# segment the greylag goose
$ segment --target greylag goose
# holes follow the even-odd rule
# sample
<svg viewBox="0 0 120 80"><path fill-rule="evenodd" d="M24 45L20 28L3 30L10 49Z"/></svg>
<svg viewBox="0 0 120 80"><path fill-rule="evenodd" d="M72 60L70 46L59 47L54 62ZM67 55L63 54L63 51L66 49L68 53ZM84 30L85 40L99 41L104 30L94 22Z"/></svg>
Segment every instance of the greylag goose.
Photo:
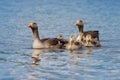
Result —
<svg viewBox="0 0 120 80"><path fill-rule="evenodd" d="M59 39L65 43L65 44L68 43L68 40L64 39L63 35L61 34L60 34L56 37Z"/></svg>
<svg viewBox="0 0 120 80"><path fill-rule="evenodd" d="M79 35L77 39L77 41L81 41L80 38L81 33L82 35L82 39L84 39L88 33L89 34L90 34L92 38L98 40L99 42L99 31L84 31L84 24L82 20L77 20L76 22L76 26L78 26L79 31Z"/></svg>
<svg viewBox="0 0 120 80"><path fill-rule="evenodd" d="M86 41L84 45L84 46L89 47L101 47L102 46L100 42L97 40L92 38L92 35L88 34L86 36L86 40L85 38Z"/></svg>
<svg viewBox="0 0 120 80"><path fill-rule="evenodd" d="M64 39L63 35L61 34L60 34L56 37L59 39Z"/></svg>
<svg viewBox="0 0 120 80"><path fill-rule="evenodd" d="M29 23L28 27L31 28L34 36L34 40L33 43L32 48L61 48L64 44L64 42L59 39L55 38L50 38L40 39L38 29L37 23L33 22L31 23Z"/></svg>
<svg viewBox="0 0 120 80"><path fill-rule="evenodd" d="M68 43L65 44L65 48L69 50L73 50L82 48L82 44L78 42L75 41L75 36L74 35L70 35Z"/></svg>

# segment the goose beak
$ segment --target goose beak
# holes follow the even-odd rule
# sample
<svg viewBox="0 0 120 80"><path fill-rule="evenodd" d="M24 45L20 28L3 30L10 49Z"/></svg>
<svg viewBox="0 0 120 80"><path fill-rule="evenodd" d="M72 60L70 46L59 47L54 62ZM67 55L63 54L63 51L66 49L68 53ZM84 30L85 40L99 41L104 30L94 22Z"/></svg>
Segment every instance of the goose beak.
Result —
<svg viewBox="0 0 120 80"><path fill-rule="evenodd" d="M32 23L28 24L28 27L31 28L32 28Z"/></svg>
<svg viewBox="0 0 120 80"><path fill-rule="evenodd" d="M78 21L76 21L75 25L79 25L81 23Z"/></svg>
<svg viewBox="0 0 120 80"><path fill-rule="evenodd" d="M83 24L82 20L77 20L75 24L77 25L75 26L79 26L83 25Z"/></svg>

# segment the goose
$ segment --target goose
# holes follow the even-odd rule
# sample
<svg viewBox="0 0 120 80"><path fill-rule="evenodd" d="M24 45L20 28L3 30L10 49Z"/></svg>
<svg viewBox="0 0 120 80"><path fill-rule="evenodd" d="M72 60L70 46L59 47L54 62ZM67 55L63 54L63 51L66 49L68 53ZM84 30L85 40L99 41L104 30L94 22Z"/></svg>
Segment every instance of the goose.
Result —
<svg viewBox="0 0 120 80"><path fill-rule="evenodd" d="M60 34L56 37L59 39L64 39L63 35L61 34Z"/></svg>
<svg viewBox="0 0 120 80"><path fill-rule="evenodd" d="M97 31L84 31L84 24L82 20L77 20L76 23L75 23L79 30L79 35L76 40L78 41L82 41L79 39L81 38L82 39L86 39L85 38L85 36L88 34L90 34L92 38L98 40L99 42L99 31L95 30ZM82 33L82 38L81 37L81 35Z"/></svg>
<svg viewBox="0 0 120 80"><path fill-rule="evenodd" d="M59 39L64 42L64 44L68 43L68 40L64 39L64 36L61 34L60 34L56 37Z"/></svg>
<svg viewBox="0 0 120 80"><path fill-rule="evenodd" d="M28 24L28 27L31 28L34 36L34 40L33 43L32 48L61 48L64 44L64 42L59 39L55 38L48 38L40 39L38 29L37 23L33 22L32 22Z"/></svg>
<svg viewBox="0 0 120 80"><path fill-rule="evenodd" d="M82 44L78 42L75 41L75 36L74 35L70 35L68 43L65 44L65 48L69 50L73 50L82 48Z"/></svg>
<svg viewBox="0 0 120 80"><path fill-rule="evenodd" d="M76 40L76 41L81 43L83 46L85 42L85 38L83 33L79 33L79 35Z"/></svg>
<svg viewBox="0 0 120 80"><path fill-rule="evenodd" d="M86 41L84 45L84 46L89 47L101 47L102 46L100 42L97 40L92 38L92 35L88 34L87 34L85 38L87 39L85 39Z"/></svg>

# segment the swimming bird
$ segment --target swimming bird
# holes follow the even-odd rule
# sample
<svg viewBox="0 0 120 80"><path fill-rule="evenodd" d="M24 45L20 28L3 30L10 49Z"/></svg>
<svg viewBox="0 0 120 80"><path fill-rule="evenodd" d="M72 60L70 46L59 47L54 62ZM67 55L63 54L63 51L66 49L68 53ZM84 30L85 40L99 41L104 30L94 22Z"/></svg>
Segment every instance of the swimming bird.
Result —
<svg viewBox="0 0 120 80"><path fill-rule="evenodd" d="M59 39L64 39L63 35L61 34L60 34L56 37Z"/></svg>
<svg viewBox="0 0 120 80"><path fill-rule="evenodd" d="M59 39L55 38L48 38L40 39L38 29L37 23L33 22L31 23L29 23L28 27L31 28L34 36L34 40L33 43L32 48L61 48L64 44L64 42Z"/></svg>
<svg viewBox="0 0 120 80"><path fill-rule="evenodd" d="M82 44L78 42L75 41L75 36L74 35L70 35L68 43L65 44L65 48L69 50L73 50L82 48Z"/></svg>
<svg viewBox="0 0 120 80"><path fill-rule="evenodd" d="M92 38L92 35L88 34L87 34L85 38L87 39L85 39L86 41L84 44L84 46L89 47L101 47L102 46L100 42L100 41L97 40Z"/></svg>
<svg viewBox="0 0 120 80"><path fill-rule="evenodd" d="M82 20L77 20L76 23L75 23L79 30L79 35L76 40L79 41L81 41L80 38L83 39L85 39L86 35L89 34L90 34L92 38L98 40L99 42L99 31L95 30L97 31L84 31L84 24ZM81 36L82 33L82 38Z"/></svg>
<svg viewBox="0 0 120 80"><path fill-rule="evenodd" d="M60 34L56 37L59 39L64 42L64 44L68 43L68 39L67 41L62 34Z"/></svg>
<svg viewBox="0 0 120 80"><path fill-rule="evenodd" d="M79 35L76 40L76 41L81 43L83 46L85 42L85 35L84 37L83 33L79 33Z"/></svg>

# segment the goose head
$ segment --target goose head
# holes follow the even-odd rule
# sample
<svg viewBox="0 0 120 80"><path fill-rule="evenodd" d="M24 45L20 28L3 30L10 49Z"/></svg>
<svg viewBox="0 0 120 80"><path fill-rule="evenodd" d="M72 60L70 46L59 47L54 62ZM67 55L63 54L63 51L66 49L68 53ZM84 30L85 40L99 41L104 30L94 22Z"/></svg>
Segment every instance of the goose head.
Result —
<svg viewBox="0 0 120 80"><path fill-rule="evenodd" d="M56 37L59 39L64 39L63 35L61 34L60 34Z"/></svg>
<svg viewBox="0 0 120 80"><path fill-rule="evenodd" d="M83 21L81 20L77 20L75 24L77 25L75 26L83 26Z"/></svg>
<svg viewBox="0 0 120 80"><path fill-rule="evenodd" d="M75 36L74 35L70 35L69 40L71 43L74 43L75 40Z"/></svg>
<svg viewBox="0 0 120 80"><path fill-rule="evenodd" d="M28 27L32 29L36 29L37 27L37 23L33 22L32 22L28 24Z"/></svg>

